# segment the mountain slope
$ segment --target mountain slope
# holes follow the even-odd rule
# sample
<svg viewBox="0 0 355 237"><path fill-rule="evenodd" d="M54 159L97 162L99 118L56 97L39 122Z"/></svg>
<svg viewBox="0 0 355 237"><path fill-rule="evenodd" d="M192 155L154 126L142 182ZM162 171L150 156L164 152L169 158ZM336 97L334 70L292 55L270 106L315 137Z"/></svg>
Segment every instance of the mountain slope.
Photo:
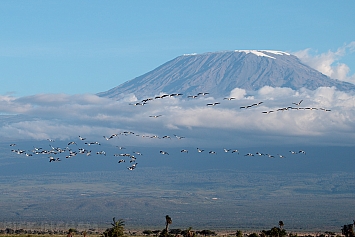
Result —
<svg viewBox="0 0 355 237"><path fill-rule="evenodd" d="M334 86L340 90L348 91L355 90L355 85L337 80L332 79L317 71L301 63L297 57L284 52L278 51L237 50L223 52L183 55L176 58L143 75L126 82L112 89L105 92L98 93L99 96L107 97L118 99L132 93L139 99L156 95L160 93L180 93L192 95L201 92L207 92L216 97L228 96L231 91L236 87L245 89L251 91L258 90L264 86L279 87L288 87L294 89L298 89L302 87L313 90L322 86Z"/></svg>

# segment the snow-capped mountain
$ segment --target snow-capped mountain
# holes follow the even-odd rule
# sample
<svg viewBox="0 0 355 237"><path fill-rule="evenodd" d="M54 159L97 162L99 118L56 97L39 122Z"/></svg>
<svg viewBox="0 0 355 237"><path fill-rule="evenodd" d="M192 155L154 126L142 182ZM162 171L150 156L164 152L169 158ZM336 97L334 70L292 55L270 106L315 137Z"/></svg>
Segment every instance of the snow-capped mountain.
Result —
<svg viewBox="0 0 355 237"><path fill-rule="evenodd" d="M332 79L316 70L304 64L295 56L285 52L270 50L236 50L234 51L228 51L198 54L186 54L178 57L168 62L145 74L135 78L105 92L98 93L99 96L117 99L123 98L129 94L133 94L139 99L164 93L181 93L191 95L201 92L208 92L215 97L219 97L228 96L233 89L238 87L250 91L258 90L264 86L279 87L288 87L294 89L306 88L312 90L322 86L333 86L340 90L348 91L355 90L355 85L353 84Z"/></svg>

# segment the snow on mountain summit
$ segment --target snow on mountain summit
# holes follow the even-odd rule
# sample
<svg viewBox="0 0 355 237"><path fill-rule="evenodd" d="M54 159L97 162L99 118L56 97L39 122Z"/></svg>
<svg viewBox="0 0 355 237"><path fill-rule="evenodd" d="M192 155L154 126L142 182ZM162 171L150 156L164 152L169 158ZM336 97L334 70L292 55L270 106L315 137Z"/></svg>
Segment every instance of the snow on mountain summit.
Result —
<svg viewBox="0 0 355 237"><path fill-rule="evenodd" d="M247 54L251 53L257 56L263 57L267 57L271 58L276 59L276 58L269 55L268 54L286 55L290 55L291 54L282 51L270 50L235 50L235 52L242 52Z"/></svg>

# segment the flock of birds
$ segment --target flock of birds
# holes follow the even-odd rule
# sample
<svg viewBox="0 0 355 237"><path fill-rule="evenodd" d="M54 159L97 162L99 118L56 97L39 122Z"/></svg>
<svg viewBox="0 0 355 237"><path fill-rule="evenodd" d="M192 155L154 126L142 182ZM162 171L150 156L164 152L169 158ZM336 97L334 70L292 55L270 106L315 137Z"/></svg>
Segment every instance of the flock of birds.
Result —
<svg viewBox="0 0 355 237"><path fill-rule="evenodd" d="M303 100L298 101L300 102L295 103L291 103L297 106L296 107L292 106L285 107L276 109L276 110L263 111L262 113L268 114L271 113L279 111L296 110L321 110L327 112L331 111L332 110L323 108L309 107L300 107L300 106L303 101Z"/></svg>
<svg viewBox="0 0 355 237"><path fill-rule="evenodd" d="M34 147L30 150L16 149L17 144L13 143L9 145L12 147L11 152L29 157L36 155L48 157L48 162L58 162L62 161L62 158L68 159L80 155L90 156L94 154L102 156L107 156L108 154L106 151L99 149L93 152L92 146L101 146L101 143L97 141L93 142L86 142L86 138L79 136L79 141L69 141L64 148L60 147L54 146L55 142L53 139L46 139L49 143L49 150L41 147ZM144 155L138 151L134 151L131 153L114 153L113 156L115 157L119 157L118 163L130 163L130 165L126 168L131 171L137 167L137 157ZM286 158L286 156L281 154L274 155L266 153L257 152L255 153L245 153L244 156L246 157L257 156L265 156L269 158L273 158L277 157L282 158ZM103 139L108 141L120 135L137 135L133 132L122 132L117 134L113 134L109 136L103 136ZM212 155L216 155L218 151L210 150L205 150L200 148L196 148L195 153L204 153ZM240 151L237 149L231 149L223 148L222 153L240 154ZM306 154L304 150L292 151L292 150L288 152L293 155L300 154ZM162 155L170 155L168 151L162 150L158 151ZM179 153L192 153L187 149L181 149ZM126 150L126 148L121 146L116 146L117 149L121 151ZM183 139L184 137L173 135L178 139ZM150 136L150 138L155 137L159 137L157 136ZM85 148L78 146L86 146ZM171 137L169 136L163 136L166 137Z"/></svg>
<svg viewBox="0 0 355 237"><path fill-rule="evenodd" d="M17 154L26 156L43 155L47 156L50 162L60 162L64 157L67 159L80 155L90 156L94 154L102 156L107 156L106 151L97 149L93 153L92 149L95 146L100 147L101 143L97 141L87 141L87 139L79 135L77 141L69 141L65 147L57 147L53 146L55 141L52 139L47 139L49 143L49 149L38 147L34 147L30 150L12 149L11 151ZM146 138L155 139L182 139L186 137L173 134L173 136L165 135L161 137L154 135L140 135L130 131L123 131L125 132L116 133L109 136L101 136L104 140L108 141L120 136L129 136L129 135ZM131 153L116 153L112 155L115 157L119 157L118 163L131 163L127 168L129 170L134 170L137 166L137 157L144 155L140 152L134 151ZM297 110L317 110L332 111L328 109L309 107L300 107L303 100L299 100L301 101L292 103L294 107L292 106L261 112L267 114L278 111L283 111L296 109ZM144 105L153 100L180 96L183 94L177 93L165 94L152 98L148 98L130 105ZM243 155L247 157L258 156L265 156L271 158L277 157L282 158L286 158L286 154L278 154L274 155L266 153L257 152L255 153L247 153ZM207 153L212 155L216 155L218 151L210 150L205 150L200 148L196 148L196 153ZM241 109L248 109L262 105L265 102L259 102L239 107ZM229 153L240 154L240 151L236 149L231 149L223 148L223 153ZM189 95L188 98L194 99L199 97L208 95L210 93L202 92L195 95ZM298 150L296 151L289 151L289 154L293 155L298 154L306 154L305 150ZM158 152L162 155L169 155L169 151L161 150ZM216 102L212 103L207 103L206 106L215 106L220 104L220 102ZM189 150L181 148L180 153L189 153ZM158 118L162 116L161 114L155 115L148 116L154 118ZM227 97L222 100L234 100L234 97ZM119 146L115 146L120 150L126 149L125 147ZM11 147L16 147L16 144L10 144Z"/></svg>
<svg viewBox="0 0 355 237"><path fill-rule="evenodd" d="M308 107L300 107L303 100L298 101L300 102L292 102L293 106L291 106L283 107L272 110L262 111L263 114L268 114L280 111L283 112L283 111L296 110L319 110L327 112L329 112L332 110L324 108ZM148 104L149 101L152 101L158 99L168 98L173 97L181 96L184 94L178 93L175 93L171 94L165 94L158 96L153 97L144 99L138 102L132 103L129 104L137 106L140 105L142 106ZM260 105L264 103L263 101L255 103L248 105L241 106L238 108L243 109L249 109ZM200 97L203 96L209 95L209 93L207 92L201 92L196 95L188 95L187 98L195 99ZM213 102L211 103L207 103L206 106L214 106L219 105L222 103L220 102ZM226 97L222 99L224 100L228 100L229 101L237 99L234 97ZM163 116L161 115L152 115L148 117L150 117L157 118Z"/></svg>
<svg viewBox="0 0 355 237"><path fill-rule="evenodd" d="M55 142L55 139L46 139L49 143L49 149L44 148L40 147L34 147L30 150L20 149L15 149L17 146L16 142L9 145L12 147L11 152L19 155L23 155L27 157L31 157L35 155L43 155L47 156L49 162L57 162L62 161L62 158L68 159L74 157L78 155L83 155L90 156L94 154L98 155L107 156L108 153L105 150L97 149L94 150L94 146L101 147L101 142L97 141L92 141L90 142L85 138L79 135L77 141L70 141L63 147L54 146ZM115 157L120 157L117 163L123 163L128 162L132 164L126 169L130 170L134 170L138 163L136 162L137 156L143 155L142 153L137 151L133 151L132 153L116 153L112 155ZM161 137L154 135L139 135L134 132L128 131L123 131L125 132L116 133L109 136L101 136L104 140L108 141L116 137L123 136L129 136L129 135L146 138L155 139L172 139L171 136L166 135ZM174 137L177 139L182 139L186 137L184 137L174 134L173 138ZM119 150L124 150L127 148L120 146L115 146ZM165 154L164 151L160 153Z"/></svg>

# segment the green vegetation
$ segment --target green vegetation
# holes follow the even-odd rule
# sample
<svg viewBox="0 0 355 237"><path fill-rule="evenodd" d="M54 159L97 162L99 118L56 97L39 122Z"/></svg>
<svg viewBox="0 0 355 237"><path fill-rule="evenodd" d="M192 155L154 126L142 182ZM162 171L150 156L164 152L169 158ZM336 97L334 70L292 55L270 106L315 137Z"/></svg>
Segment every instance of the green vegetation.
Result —
<svg viewBox="0 0 355 237"><path fill-rule="evenodd" d="M185 237L195 237L196 235L195 231L192 230L192 227L189 227L189 228L181 232L181 234Z"/></svg>
<svg viewBox="0 0 355 237"><path fill-rule="evenodd" d="M120 219L117 221L115 220L115 216L113 219L113 223L111 223L112 227L105 230L103 234L104 237L123 237L124 235L124 225L125 225L123 220L121 219Z"/></svg>
<svg viewBox="0 0 355 237"><path fill-rule="evenodd" d="M78 232L75 228L71 228L68 230L68 234L74 235L72 234L78 234Z"/></svg>
<svg viewBox="0 0 355 237"><path fill-rule="evenodd" d="M198 234L206 236L212 236L210 235L214 236L217 234L213 231L209 230L203 230L201 231L197 231L197 235Z"/></svg>
<svg viewBox="0 0 355 237"><path fill-rule="evenodd" d="M253 233L249 235L247 236L249 237L260 237L257 233Z"/></svg>
<svg viewBox="0 0 355 237"><path fill-rule="evenodd" d="M342 234L346 236L347 237L353 237L355 236L354 229L355 220L354 219L354 224L348 224L343 226L342 230Z"/></svg>
<svg viewBox="0 0 355 237"><path fill-rule="evenodd" d="M243 234L241 230L237 230L236 235L236 237L243 237Z"/></svg>
<svg viewBox="0 0 355 237"><path fill-rule="evenodd" d="M153 231L149 230L144 230L142 233L145 235L152 235L153 233Z"/></svg>
<svg viewBox="0 0 355 237"><path fill-rule="evenodd" d="M259 232L254 232L244 233L240 230L230 233L217 233L214 231L206 229L193 231L191 226L185 230L179 229L167 229L172 224L172 220L170 216L166 215L165 218L165 228L162 230L152 230L146 229L140 232L139 231L131 232L132 231L125 232L125 223L123 219L116 220L114 217L111 227L102 232L92 232L96 229L91 229L80 231L74 228L70 228L69 230L45 230L41 231L35 230L27 230L23 229L15 230L10 228L0 229L0 237L34 237L38 236L45 237L81 237L79 236L88 237L129 237L127 236L142 237L152 235L156 237L183 237L220 236L224 237L228 236L245 237L339 237L343 236L348 237L355 237L354 230L354 224L343 225L342 231L342 235L339 235L334 232L328 231L321 233L319 231L313 235L308 234L304 235L292 233L289 233L285 230L283 221L279 221L278 227L275 226L268 230L263 230Z"/></svg>
<svg viewBox="0 0 355 237"><path fill-rule="evenodd" d="M276 227L273 227L272 229L265 231L264 229L262 232L263 235L267 237L283 237L287 235L286 230Z"/></svg>

